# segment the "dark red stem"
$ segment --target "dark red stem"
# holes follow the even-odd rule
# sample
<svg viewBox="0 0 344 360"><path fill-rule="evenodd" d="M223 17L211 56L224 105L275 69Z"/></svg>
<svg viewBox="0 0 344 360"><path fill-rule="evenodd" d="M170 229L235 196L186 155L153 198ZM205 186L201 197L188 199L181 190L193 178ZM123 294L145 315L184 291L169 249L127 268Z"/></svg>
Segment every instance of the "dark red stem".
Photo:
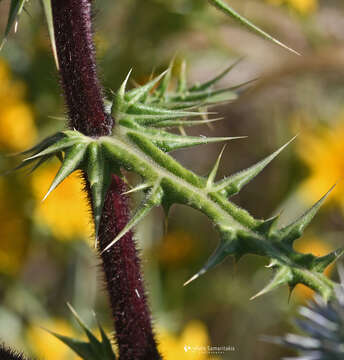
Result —
<svg viewBox="0 0 344 360"><path fill-rule="evenodd" d="M120 359L131 360L137 359L154 360L161 359L156 348L156 343L152 332L151 319L144 289L143 280L140 273L140 263L134 241L132 232L128 232L117 244L102 254L104 272L107 280L107 287L110 297L115 322L117 341L120 351ZM127 196L122 193L126 191L126 186L119 177L113 176L112 180L111 191L108 192L101 222L99 236L102 243L102 248L109 244L128 222L130 215Z"/></svg>
<svg viewBox="0 0 344 360"><path fill-rule="evenodd" d="M102 251L116 236L128 222L130 214L127 196L123 195L126 190L126 186L120 178L113 174L111 185L106 197L99 233L99 248L113 315L116 333L116 338L120 355L120 360L154 360L161 359L157 349L151 324L151 318L143 283L139 259L132 233L128 233L114 246L104 253ZM105 113L102 92L96 72L94 44L92 37L92 23L91 0L52 0L52 4L56 44L62 85L66 99L69 116L69 126L89 136L97 137L111 134L113 123L113 119Z"/></svg>

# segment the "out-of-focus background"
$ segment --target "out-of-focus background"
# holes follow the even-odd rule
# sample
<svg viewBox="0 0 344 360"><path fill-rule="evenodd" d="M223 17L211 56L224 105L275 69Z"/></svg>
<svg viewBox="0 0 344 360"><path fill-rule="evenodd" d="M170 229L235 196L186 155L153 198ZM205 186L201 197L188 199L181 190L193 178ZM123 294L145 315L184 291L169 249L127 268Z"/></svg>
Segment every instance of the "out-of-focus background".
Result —
<svg viewBox="0 0 344 360"><path fill-rule="evenodd" d="M209 6L206 0L138 0L114 1L98 0L96 4L96 39L99 69L107 93L117 88L132 67L136 82L144 83L151 75L165 69L172 57L176 57L176 69L183 58L187 60L190 81L205 81L241 57L246 57L222 82L223 87L256 78L260 79L235 102L215 109L226 118L212 128L200 127L188 133L208 135L247 135L247 139L231 142L226 149L219 176L224 176L258 161L297 134L298 138L260 175L235 198L235 202L258 217L268 217L282 210L282 224L301 213L324 194L334 183L339 183L303 238L296 245L300 251L321 255L343 245L344 239L344 69L344 3L340 0L231 0L233 7L303 55L299 58L255 36ZM107 299L93 246L89 213L78 174L67 180L42 204L42 198L58 166L56 161L29 175L22 172L0 177L0 339L41 359L71 360L77 358L41 327L66 335L78 336L79 331L65 303L69 301L92 328L96 324L92 314L93 309L106 329L112 331ZM184 352L184 346L230 346L236 349L217 355L217 359L271 360L292 354L283 348L261 341L262 335L280 335L293 329L292 318L297 307L311 298L314 294L300 286L296 288L288 302L288 289L282 288L253 302L248 299L265 285L272 274L264 266L268 260L253 256L246 257L236 265L229 260L188 286L182 284L200 268L217 244L218 237L210 222L203 215L185 207L177 206L172 209L166 235L163 228L164 220L161 210L156 210L140 225L137 238L141 249L147 287L161 349L167 360L210 359L208 354ZM63 128L65 111L51 52L46 28L38 2L32 1L21 18L17 36L12 35L0 55L0 171L6 171L19 163L12 155L25 149L45 136ZM209 146L174 153L182 163L200 174L207 174L222 146ZM0 9L0 30L5 28L8 1L2 1ZM336 278L335 269L328 269L328 274Z"/></svg>

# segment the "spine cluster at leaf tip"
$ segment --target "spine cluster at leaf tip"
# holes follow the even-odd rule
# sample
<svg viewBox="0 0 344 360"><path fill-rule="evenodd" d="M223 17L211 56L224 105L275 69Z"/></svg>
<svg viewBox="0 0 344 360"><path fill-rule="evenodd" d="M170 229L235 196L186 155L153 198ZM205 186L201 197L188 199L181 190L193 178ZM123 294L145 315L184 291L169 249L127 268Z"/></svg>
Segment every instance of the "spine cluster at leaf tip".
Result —
<svg viewBox="0 0 344 360"><path fill-rule="evenodd" d="M184 204L200 211L210 218L220 235L220 244L200 271L190 279L187 283L195 279L224 260L228 256L233 256L236 261L246 254L256 254L270 259L269 268L273 269L275 274L271 282L254 297L264 294L283 284L287 284L291 290L299 283L306 285L319 293L326 300L333 296L334 283L323 274L324 270L342 254L341 249L322 257L296 252L293 247L294 241L299 238L316 213L327 196L327 194L297 220L287 226L281 228L277 226L278 216L267 220L256 219L245 210L232 203L229 198L236 194L268 165L289 143L283 146L272 154L251 167L219 181L215 181L222 151L208 177L201 177L181 165L168 153L174 150L217 142L224 142L235 139L230 137L211 138L180 135L169 132L170 128L191 126L215 121L206 117L208 113L196 110L237 98L237 89L242 86L217 90L212 87L231 70L232 66L208 82L188 87L184 65L176 87L172 89L172 64L166 72L142 86L126 91L129 75L108 106L109 111L117 122L113 135L97 138L88 137L76 131L64 131L47 138L24 154L33 154L24 160L20 168L34 163L34 169L52 157L58 155L62 164L47 194L54 190L66 177L76 170L83 170L86 174L91 187L96 237L97 237L104 200L110 181L110 174L116 173L121 177L121 169L133 172L141 176L143 182L128 192L144 191L145 197L127 225L104 251L106 251L148 214L152 208L162 205L166 212L174 204ZM202 118L202 120L185 120L192 118Z"/></svg>

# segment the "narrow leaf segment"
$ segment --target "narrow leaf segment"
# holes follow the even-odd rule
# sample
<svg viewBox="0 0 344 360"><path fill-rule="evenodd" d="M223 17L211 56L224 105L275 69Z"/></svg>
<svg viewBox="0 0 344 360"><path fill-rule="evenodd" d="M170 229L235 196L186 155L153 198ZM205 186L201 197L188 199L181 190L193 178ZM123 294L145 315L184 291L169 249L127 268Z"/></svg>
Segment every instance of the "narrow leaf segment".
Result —
<svg viewBox="0 0 344 360"><path fill-rule="evenodd" d="M297 55L301 55L298 52L289 47L266 32L241 15L231 7L227 3L222 0L209 0L210 4L211 4L227 15L228 15L236 20L244 26L250 30L254 32L260 36L268 40Z"/></svg>
<svg viewBox="0 0 344 360"><path fill-rule="evenodd" d="M49 332L75 352L81 358L85 360L117 360L110 340L107 336L102 326L98 322L99 332L102 340L98 340L98 339L81 319L74 309L69 305L68 305L74 317L82 329L86 336L87 341L83 341L61 335L47 330Z"/></svg>
<svg viewBox="0 0 344 360"><path fill-rule="evenodd" d="M7 38L9 34L13 27L15 32L17 31L18 21L18 19L24 8L24 6L27 1L28 0L11 0L10 5L7 23L3 39L0 45L0 50L1 50L7 40Z"/></svg>
<svg viewBox="0 0 344 360"><path fill-rule="evenodd" d="M48 28L51 45L54 58L57 69L59 69L59 65L58 60L57 51L55 39L55 32L53 22L52 8L51 4L51 0L41 0Z"/></svg>

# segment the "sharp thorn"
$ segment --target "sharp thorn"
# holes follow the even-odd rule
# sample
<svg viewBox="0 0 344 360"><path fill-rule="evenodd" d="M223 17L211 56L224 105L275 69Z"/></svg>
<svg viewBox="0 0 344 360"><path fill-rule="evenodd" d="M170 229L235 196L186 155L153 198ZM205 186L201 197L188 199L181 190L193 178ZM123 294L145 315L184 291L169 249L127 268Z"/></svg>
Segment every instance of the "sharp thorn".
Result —
<svg viewBox="0 0 344 360"><path fill-rule="evenodd" d="M148 189L146 188L152 187L152 184L147 184L143 183L145 184L141 184L127 191L122 193L122 195L126 195L129 194L143 190Z"/></svg>
<svg viewBox="0 0 344 360"><path fill-rule="evenodd" d="M184 283L183 286L187 286L188 285L195 280L201 276L199 275L201 274L197 273Z"/></svg>
<svg viewBox="0 0 344 360"><path fill-rule="evenodd" d="M214 181L216 177L221 160L225 149L227 145L226 143L222 148L222 149L217 159L213 168L208 177L207 184L207 188L210 188L214 182Z"/></svg>
<svg viewBox="0 0 344 360"><path fill-rule="evenodd" d="M120 88L119 93L121 97L124 97L126 90L127 85L130 77L132 73L133 69L131 68L128 73L125 79Z"/></svg>

